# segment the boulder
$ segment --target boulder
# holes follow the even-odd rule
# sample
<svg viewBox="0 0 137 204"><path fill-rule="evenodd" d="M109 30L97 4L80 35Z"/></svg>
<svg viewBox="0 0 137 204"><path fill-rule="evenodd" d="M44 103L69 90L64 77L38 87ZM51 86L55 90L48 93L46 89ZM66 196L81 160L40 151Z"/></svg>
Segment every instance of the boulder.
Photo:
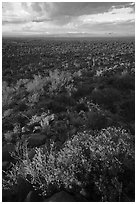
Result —
<svg viewBox="0 0 137 204"><path fill-rule="evenodd" d="M3 161L2 164L2 170L5 171L7 170L10 164L11 163L7 161Z"/></svg>
<svg viewBox="0 0 137 204"><path fill-rule="evenodd" d="M2 201L5 202L24 202L25 199L29 192L33 189L31 184L29 183L24 179L20 177L17 180L17 185L13 185L11 189L3 189L2 192Z"/></svg>
<svg viewBox="0 0 137 204"><path fill-rule="evenodd" d="M26 197L25 202L42 202L43 201L43 197L38 195L39 194L35 191L30 191Z"/></svg>
<svg viewBox="0 0 137 204"><path fill-rule="evenodd" d="M14 152L15 148L14 145L9 143L9 144L4 145L2 148L2 161L10 161L14 158L11 157L11 152Z"/></svg>
<svg viewBox="0 0 137 204"><path fill-rule="evenodd" d="M28 146L31 147L38 147L44 144L45 144L46 140L46 134L42 134L36 133L35 134L31 134L27 136L29 137L28 140Z"/></svg>
<svg viewBox="0 0 137 204"><path fill-rule="evenodd" d="M33 189L31 184L27 181L24 179L20 177L19 179L18 177L17 191L16 198L17 202L24 202L25 199L29 192Z"/></svg>
<svg viewBox="0 0 137 204"><path fill-rule="evenodd" d="M2 188L2 202L14 202L16 197L15 193L9 190L3 190Z"/></svg>
<svg viewBox="0 0 137 204"><path fill-rule="evenodd" d="M74 196L64 191L60 191L62 192L59 192L55 194L49 198L43 201L46 202L76 202L77 201Z"/></svg>

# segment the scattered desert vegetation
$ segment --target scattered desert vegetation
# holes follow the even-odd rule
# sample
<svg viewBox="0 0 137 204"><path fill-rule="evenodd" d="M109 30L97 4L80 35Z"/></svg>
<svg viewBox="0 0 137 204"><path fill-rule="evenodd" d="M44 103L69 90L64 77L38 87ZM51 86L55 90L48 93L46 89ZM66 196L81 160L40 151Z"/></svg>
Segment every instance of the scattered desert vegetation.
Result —
<svg viewBox="0 0 137 204"><path fill-rule="evenodd" d="M135 81L134 42L131 40L106 41L78 40L74 41L38 40L8 39L3 39L3 72L2 95L2 150L3 186L3 201L17 201L24 202L30 191L34 191L38 198L32 198L28 201L43 201L58 192L65 191L77 197L77 201L87 201L132 202L135 200L135 168L134 163L135 123ZM30 53L26 52L29 47Z"/></svg>

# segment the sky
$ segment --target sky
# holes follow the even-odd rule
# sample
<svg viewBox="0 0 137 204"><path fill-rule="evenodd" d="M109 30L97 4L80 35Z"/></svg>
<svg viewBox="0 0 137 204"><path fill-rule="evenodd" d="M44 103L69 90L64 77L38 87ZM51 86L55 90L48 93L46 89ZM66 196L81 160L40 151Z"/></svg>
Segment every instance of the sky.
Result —
<svg viewBox="0 0 137 204"><path fill-rule="evenodd" d="M92 37L119 36L135 36L135 2L31 2L2 2L2 35L5 36L68 36L88 36Z"/></svg>

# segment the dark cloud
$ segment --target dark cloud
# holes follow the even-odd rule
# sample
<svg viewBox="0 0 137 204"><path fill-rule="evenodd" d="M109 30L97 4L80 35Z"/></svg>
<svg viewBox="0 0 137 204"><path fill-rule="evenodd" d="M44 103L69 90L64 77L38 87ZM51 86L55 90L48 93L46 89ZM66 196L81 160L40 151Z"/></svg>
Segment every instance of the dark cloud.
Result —
<svg viewBox="0 0 137 204"><path fill-rule="evenodd" d="M59 16L55 18L53 18L54 20L53 19L53 24L55 24L61 26L62 26L75 21L75 17L65 15L63 16Z"/></svg>
<svg viewBox="0 0 137 204"><path fill-rule="evenodd" d="M76 17L83 15L103 13L109 10L113 6L119 7L123 7L127 5L127 3L119 2L34 2L31 5L32 9L40 15L38 16L43 16L43 19L44 20L40 19L33 20L33 22L40 22L49 21L48 19L52 19L53 23L57 24L58 25L64 25L74 20L75 20ZM45 13L47 17L44 17L45 15Z"/></svg>
<svg viewBox="0 0 137 204"><path fill-rule="evenodd" d="M42 9L39 3L34 2L34 3L31 4L34 11L39 12L43 11L42 10Z"/></svg>
<svg viewBox="0 0 137 204"><path fill-rule="evenodd" d="M119 2L36 2L30 3L32 4L28 6L26 2L23 2L22 5L25 10L26 10L30 9L27 7L29 7L40 16L47 14L49 18L57 18L65 16L76 16L101 13L108 11L112 6L119 7L124 7L127 5L129 5L129 3Z"/></svg>
<svg viewBox="0 0 137 204"><path fill-rule="evenodd" d="M32 22L41 22L52 21L52 19L48 18L35 18L37 19L33 19Z"/></svg>
<svg viewBox="0 0 137 204"><path fill-rule="evenodd" d="M71 16L76 16L92 14L102 13L107 11L113 6L126 6L127 3L117 2L55 2L53 3L54 9L50 10L49 9L49 13L51 17L64 16L66 15Z"/></svg>
<svg viewBox="0 0 137 204"><path fill-rule="evenodd" d="M25 20L2 20L2 25L11 24L24 24L28 22Z"/></svg>

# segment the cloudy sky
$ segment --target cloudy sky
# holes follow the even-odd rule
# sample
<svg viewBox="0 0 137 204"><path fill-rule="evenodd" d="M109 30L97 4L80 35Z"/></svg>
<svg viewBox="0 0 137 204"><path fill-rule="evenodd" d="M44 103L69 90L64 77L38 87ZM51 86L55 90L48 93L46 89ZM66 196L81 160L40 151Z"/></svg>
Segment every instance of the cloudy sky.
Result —
<svg viewBox="0 0 137 204"><path fill-rule="evenodd" d="M45 36L54 35L75 36L73 35L82 36L134 36L135 30L135 4L132 2L97 2L32 2L34 3L28 2L2 2L2 31L3 35L40 35Z"/></svg>

